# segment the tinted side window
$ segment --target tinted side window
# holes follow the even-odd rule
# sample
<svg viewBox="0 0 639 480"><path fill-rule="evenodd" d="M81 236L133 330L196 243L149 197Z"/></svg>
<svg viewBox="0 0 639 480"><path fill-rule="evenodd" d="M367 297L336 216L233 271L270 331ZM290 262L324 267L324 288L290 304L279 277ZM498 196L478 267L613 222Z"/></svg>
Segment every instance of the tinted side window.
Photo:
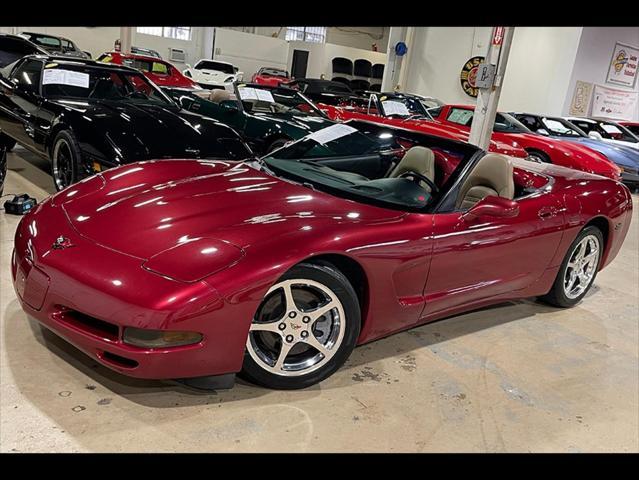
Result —
<svg viewBox="0 0 639 480"><path fill-rule="evenodd" d="M13 83L36 93L39 92L42 67L42 62L35 60L26 60L17 67L13 72L11 78Z"/></svg>
<svg viewBox="0 0 639 480"><path fill-rule="evenodd" d="M516 117L516 118L527 127L532 130L535 131L539 128L537 120L535 117L524 115L520 115Z"/></svg>

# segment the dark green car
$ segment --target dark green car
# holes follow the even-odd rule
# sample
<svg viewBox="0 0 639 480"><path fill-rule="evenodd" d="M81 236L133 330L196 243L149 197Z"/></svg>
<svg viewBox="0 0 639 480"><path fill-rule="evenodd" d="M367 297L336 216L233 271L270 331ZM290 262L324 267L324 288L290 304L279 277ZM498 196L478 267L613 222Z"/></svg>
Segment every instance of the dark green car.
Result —
<svg viewBox="0 0 639 480"><path fill-rule="evenodd" d="M223 89L207 90L163 89L185 109L217 120L235 129L258 155L264 155L282 146L290 141L298 139L335 123L330 119L299 91L285 87L272 87L254 84L234 84L234 93Z"/></svg>

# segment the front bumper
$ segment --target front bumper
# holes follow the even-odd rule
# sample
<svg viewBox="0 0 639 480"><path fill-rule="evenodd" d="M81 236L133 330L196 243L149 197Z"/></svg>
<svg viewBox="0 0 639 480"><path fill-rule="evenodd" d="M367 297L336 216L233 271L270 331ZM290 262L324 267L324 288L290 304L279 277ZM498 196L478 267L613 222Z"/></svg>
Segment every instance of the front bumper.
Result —
<svg viewBox="0 0 639 480"><path fill-rule="evenodd" d="M35 212L45 207L46 227L55 223L55 229L38 227L38 215L26 215L18 227L11 266L14 288L24 311L43 325L106 367L128 376L149 379L178 379L235 373L241 369L246 338L252 316L242 304L231 306L204 282L182 283L151 273L141 268L141 260L97 245L78 234L68 222L61 207L49 207L47 202ZM123 332L126 327L200 332L204 337L198 344L166 348L141 348L123 343ZM64 236L72 246L64 249L50 249L57 236ZM232 321L238 317L249 321Z"/></svg>

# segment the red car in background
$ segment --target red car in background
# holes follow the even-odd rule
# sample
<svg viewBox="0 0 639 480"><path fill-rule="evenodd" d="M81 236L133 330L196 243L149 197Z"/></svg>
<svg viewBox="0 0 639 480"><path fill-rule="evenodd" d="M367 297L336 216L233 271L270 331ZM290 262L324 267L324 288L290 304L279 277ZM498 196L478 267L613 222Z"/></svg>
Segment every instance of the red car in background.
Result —
<svg viewBox="0 0 639 480"><path fill-rule="evenodd" d="M616 123L618 123L621 125L625 127L629 130L635 135L639 137L639 122L633 121L620 121Z"/></svg>
<svg viewBox="0 0 639 480"><path fill-rule="evenodd" d="M446 127L429 120L425 110L441 102L429 97L422 97L415 95L389 93L378 96L373 93L370 98L357 98L351 97L345 99L336 106L319 103L318 107L324 111L330 119L337 121L343 121L351 119L371 121L382 124L404 128L419 132L455 140L468 141L468 133ZM526 151L514 142L503 143L497 140L492 140L488 151L525 159L528 155Z"/></svg>
<svg viewBox="0 0 639 480"><path fill-rule="evenodd" d="M281 69L270 67L261 67L257 73L252 76L251 83L276 87L291 80L289 72Z"/></svg>
<svg viewBox="0 0 639 480"><path fill-rule="evenodd" d="M111 63L129 66L138 69L149 79L157 85L161 87L199 88L197 84L185 76L174 66L168 62L160 58L135 54L126 54L119 52L106 52L100 56L97 60L105 63Z"/></svg>
<svg viewBox="0 0 639 480"><path fill-rule="evenodd" d="M534 133L511 115L504 113L497 113L492 139L504 143L516 144L524 148L528 153L529 159L542 163L550 163L604 176L616 180L620 180L621 174L619 167L602 154L584 145L548 138L542 135ZM469 133L474 111L474 106L466 105L444 105L427 110L433 119L443 126Z"/></svg>

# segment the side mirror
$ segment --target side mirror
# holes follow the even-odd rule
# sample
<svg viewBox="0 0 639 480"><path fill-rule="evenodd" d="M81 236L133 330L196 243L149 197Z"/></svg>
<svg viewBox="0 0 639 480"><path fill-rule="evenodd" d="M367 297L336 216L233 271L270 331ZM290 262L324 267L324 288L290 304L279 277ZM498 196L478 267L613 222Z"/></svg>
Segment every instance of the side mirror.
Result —
<svg viewBox="0 0 639 480"><path fill-rule="evenodd" d="M483 216L487 216L501 218L509 218L516 217L519 213L519 205L515 201L501 197L491 195L486 197L477 203L465 213L461 217L466 221L472 221Z"/></svg>
<svg viewBox="0 0 639 480"><path fill-rule="evenodd" d="M536 130L536 133L543 135L548 136L550 135L548 131L547 130L543 128L540 128Z"/></svg>
<svg viewBox="0 0 639 480"><path fill-rule="evenodd" d="M234 114L238 112L239 112L239 108L236 102L237 101L230 100L226 100L219 103L220 107L224 109L226 113L230 114Z"/></svg>
<svg viewBox="0 0 639 480"><path fill-rule="evenodd" d="M597 140L602 140L603 138L601 134L595 131L591 131L588 135L591 138Z"/></svg>

